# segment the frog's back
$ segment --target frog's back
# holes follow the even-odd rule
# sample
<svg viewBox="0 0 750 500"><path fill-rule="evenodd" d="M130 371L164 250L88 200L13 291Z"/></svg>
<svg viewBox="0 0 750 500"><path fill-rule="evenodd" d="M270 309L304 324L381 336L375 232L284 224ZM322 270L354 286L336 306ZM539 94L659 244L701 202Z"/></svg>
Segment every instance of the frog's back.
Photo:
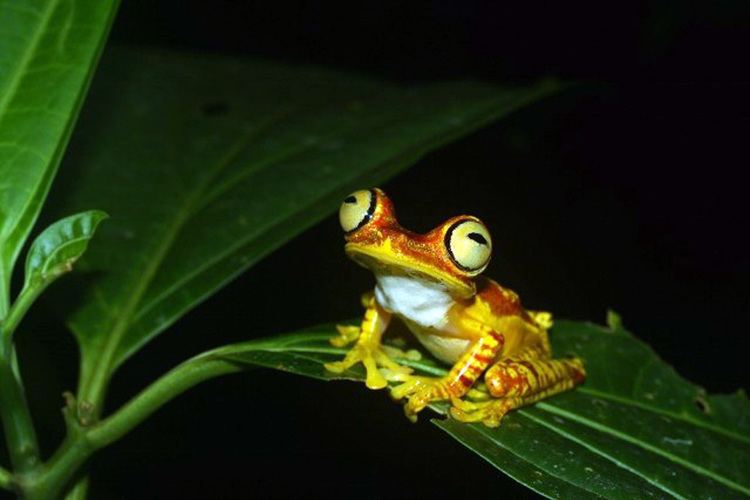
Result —
<svg viewBox="0 0 750 500"><path fill-rule="evenodd" d="M504 336L505 344L501 357L509 356L530 346L541 344L548 344L546 331L551 325L551 314L543 312L533 312L525 310L517 293L503 287L492 279L482 278L477 281L477 293L475 297L475 303L468 309L473 309L480 316L480 320L491 328Z"/></svg>

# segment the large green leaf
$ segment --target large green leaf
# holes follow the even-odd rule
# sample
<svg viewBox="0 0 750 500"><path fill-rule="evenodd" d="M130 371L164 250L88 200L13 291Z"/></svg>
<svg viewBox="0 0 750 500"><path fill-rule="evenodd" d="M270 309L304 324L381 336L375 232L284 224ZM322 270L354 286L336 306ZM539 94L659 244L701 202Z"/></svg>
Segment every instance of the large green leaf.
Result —
<svg viewBox="0 0 750 500"><path fill-rule="evenodd" d="M117 6L116 0L0 0L0 320L4 317L8 309L10 275L21 248L38 215L54 176Z"/></svg>
<svg viewBox="0 0 750 500"><path fill-rule="evenodd" d="M684 380L646 345L636 339L614 321L611 329L580 322L558 321L551 332L551 339L557 355L576 354L584 359L589 377L583 386L507 415L499 428L489 429L480 424L464 424L448 419L435 419L437 425L498 468L522 483L546 496L572 498L602 495L617 498L731 498L750 494L750 402L744 394L708 395L700 388ZM363 371L357 367L340 376L327 372L321 364L341 357L346 350L331 347L326 340L336 333L332 326L324 326L299 333L224 347L205 355L203 359L221 358L242 364L263 366L326 380L340 378L363 381ZM402 360L420 372L435 375L446 374L445 368L428 359L418 361ZM445 405L434 405L433 410L445 414Z"/></svg>
<svg viewBox="0 0 750 500"><path fill-rule="evenodd" d="M405 87L312 67L300 67L255 60L242 61L162 52L133 52L117 49L104 58L62 178L64 197L57 209L67 213L91 206L102 208L112 217L82 261L81 268L96 271L82 303L68 318L83 353L81 398L99 400L103 381L116 367L185 312L248 267L333 210L348 191L377 183L417 160L421 155L551 92L555 85L508 89L468 82Z"/></svg>

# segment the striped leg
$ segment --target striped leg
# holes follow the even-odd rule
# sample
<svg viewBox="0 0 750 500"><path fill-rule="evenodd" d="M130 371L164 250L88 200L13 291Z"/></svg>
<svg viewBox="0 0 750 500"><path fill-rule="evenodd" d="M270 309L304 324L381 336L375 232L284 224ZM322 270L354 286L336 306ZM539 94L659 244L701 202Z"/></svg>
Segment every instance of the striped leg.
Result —
<svg viewBox="0 0 750 500"><path fill-rule="evenodd" d="M453 397L452 417L465 422L481 422L490 427L496 427L508 411L529 404L570 389L583 382L586 372L580 359L548 359L545 347L535 347L517 356L501 360L490 368L485 375L485 383L491 395L496 399L478 402L463 401Z"/></svg>
<svg viewBox="0 0 750 500"><path fill-rule="evenodd" d="M363 296L363 302L366 306L366 312L360 327L338 326L339 336L330 339L331 344L339 347L351 342L356 338L356 343L341 361L324 364L327 370L336 373L341 373L359 362L363 363L366 370L366 386L371 389L381 389L387 386L387 379L377 367L381 366L387 369L390 377L406 376L411 373L411 369L400 365L389 357L381 344L381 338L390 320L391 314L379 307L371 293Z"/></svg>
<svg viewBox="0 0 750 500"><path fill-rule="evenodd" d="M405 413L410 420L416 421L416 414L431 402L436 401L462 397L468 392L479 377L492 362L504 344L504 337L500 333L487 329L477 341L459 359L448 374L441 378L409 376L404 378L405 382L393 388L390 395L395 399L409 398L405 406Z"/></svg>

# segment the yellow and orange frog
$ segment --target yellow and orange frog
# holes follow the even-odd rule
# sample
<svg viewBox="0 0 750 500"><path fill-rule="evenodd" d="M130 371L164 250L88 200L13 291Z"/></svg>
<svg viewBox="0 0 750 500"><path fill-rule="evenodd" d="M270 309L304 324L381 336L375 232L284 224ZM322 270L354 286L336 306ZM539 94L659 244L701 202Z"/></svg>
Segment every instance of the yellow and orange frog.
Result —
<svg viewBox="0 0 750 500"><path fill-rule="evenodd" d="M426 234L417 234L400 227L392 203L381 189L355 191L342 202L339 215L346 241L345 250L349 257L373 272L377 281L374 291L364 295L362 300L366 310L361 326L338 326L339 335L331 339L332 344L340 347L356 342L343 360L326 364L326 370L340 373L361 361L366 369L366 385L372 389L385 388L389 382L401 382L390 390L396 400L407 398L405 413L412 421L428 403L444 400L452 401L451 415L460 421L481 422L488 426L497 426L508 411L572 388L584 380L585 370L580 359L552 359L547 332L552 323L550 313L525 311L516 294L492 280L479 276L489 263L492 247L490 234L482 222L473 216L458 216L450 219ZM402 320L422 345L438 359L453 366L445 377L416 376L396 360L404 353L380 343L382 336L394 316ZM473 388L483 373L484 390Z"/></svg>

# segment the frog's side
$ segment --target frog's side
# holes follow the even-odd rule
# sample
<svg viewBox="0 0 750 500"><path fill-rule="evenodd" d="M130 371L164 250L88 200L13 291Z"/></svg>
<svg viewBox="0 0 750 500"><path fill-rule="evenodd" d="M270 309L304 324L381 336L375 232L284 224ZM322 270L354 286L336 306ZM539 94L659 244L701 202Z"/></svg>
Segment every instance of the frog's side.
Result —
<svg viewBox="0 0 750 500"><path fill-rule="evenodd" d="M385 388L388 381L403 382L390 391L395 399L407 398L406 413L412 420L429 402L451 399L451 416L463 421L480 421L489 426L496 426L507 411L569 389L583 381L585 372L580 359L552 359L547 333L552 321L550 313L525 311L515 293L486 278L477 276L488 266L491 250L491 237L481 221L471 216L454 217L426 234L416 234L401 227L397 222L392 203L380 189L356 191L345 200L340 211L341 224L346 232L346 252L353 259L373 272L377 281L374 292L362 296L366 311L361 327L341 326L339 336L331 339L332 345L341 346L357 341L342 361L326 364L328 370L339 373L361 361L367 372L366 385L373 389ZM438 359L454 366L445 377L419 377L393 359L403 353L381 345L381 338L393 315L402 320L421 343ZM488 394L472 388L483 373Z"/></svg>

